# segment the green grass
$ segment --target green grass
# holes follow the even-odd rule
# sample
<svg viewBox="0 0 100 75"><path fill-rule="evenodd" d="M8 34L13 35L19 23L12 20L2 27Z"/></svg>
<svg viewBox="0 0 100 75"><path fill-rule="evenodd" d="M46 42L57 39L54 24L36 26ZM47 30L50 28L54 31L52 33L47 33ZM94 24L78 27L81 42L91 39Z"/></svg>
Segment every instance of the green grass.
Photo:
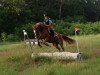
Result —
<svg viewBox="0 0 100 75"><path fill-rule="evenodd" d="M55 49L50 43L51 47L42 46L44 47L40 48L37 46L33 46L32 51L31 50L29 46L25 46L25 44L23 42L19 43L0 43L0 75L90 75L88 74L95 75L100 75L100 34L98 35L90 35L78 36L78 40L79 44L80 52L85 55L85 58L89 58L84 60L78 61L66 61L50 59L43 59L37 58L36 61L31 59L31 54L33 50L34 53L43 52L52 52L57 51L56 47ZM73 52L77 52L76 45L77 44L72 45L64 44L65 50L68 51ZM75 39L75 37L71 37L74 39Z"/></svg>

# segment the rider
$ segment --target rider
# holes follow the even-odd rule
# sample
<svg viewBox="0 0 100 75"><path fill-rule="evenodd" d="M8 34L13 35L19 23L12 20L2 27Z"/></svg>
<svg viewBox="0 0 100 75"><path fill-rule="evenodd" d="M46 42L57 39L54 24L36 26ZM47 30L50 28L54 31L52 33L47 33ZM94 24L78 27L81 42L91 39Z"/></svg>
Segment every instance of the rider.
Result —
<svg viewBox="0 0 100 75"><path fill-rule="evenodd" d="M50 34L50 35L54 37L54 30L52 28L52 21L49 17L44 14L44 25L50 26L48 30Z"/></svg>

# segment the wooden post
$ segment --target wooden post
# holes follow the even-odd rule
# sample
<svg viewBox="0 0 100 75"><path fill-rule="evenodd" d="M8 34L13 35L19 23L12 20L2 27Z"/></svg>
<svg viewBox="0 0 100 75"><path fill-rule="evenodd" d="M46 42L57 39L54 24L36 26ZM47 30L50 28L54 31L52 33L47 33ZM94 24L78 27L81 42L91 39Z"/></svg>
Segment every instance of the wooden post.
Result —
<svg viewBox="0 0 100 75"><path fill-rule="evenodd" d="M24 31L26 30L23 30L24 38L24 43L26 39L25 36L28 34Z"/></svg>
<svg viewBox="0 0 100 75"><path fill-rule="evenodd" d="M78 41L77 36L77 30L78 32L79 28L74 28L76 40L76 43L78 55L78 58L80 61L81 57L81 53L80 53Z"/></svg>
<svg viewBox="0 0 100 75"><path fill-rule="evenodd" d="M32 51L32 47L31 42L28 36L27 34L27 36L29 43L31 49Z"/></svg>
<svg viewBox="0 0 100 75"><path fill-rule="evenodd" d="M79 48L77 37L77 34L75 30L76 41L77 49L78 53L80 53Z"/></svg>
<svg viewBox="0 0 100 75"><path fill-rule="evenodd" d="M25 39L26 39L25 36L27 36L27 40L28 39L31 50L32 50L32 47L31 42L26 31L24 30L23 29L24 37L24 41L26 44Z"/></svg>

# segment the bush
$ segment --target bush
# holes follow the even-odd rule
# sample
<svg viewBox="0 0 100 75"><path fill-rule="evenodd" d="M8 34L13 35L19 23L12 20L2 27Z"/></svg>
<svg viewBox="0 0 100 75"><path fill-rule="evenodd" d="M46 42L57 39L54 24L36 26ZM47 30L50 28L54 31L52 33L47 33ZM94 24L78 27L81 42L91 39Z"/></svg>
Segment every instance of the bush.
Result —
<svg viewBox="0 0 100 75"><path fill-rule="evenodd" d="M86 35L92 34L96 34L100 33L100 23L94 22L96 23L90 23L77 25L77 27L81 28L80 29L80 33L79 34L81 35L85 34Z"/></svg>
<svg viewBox="0 0 100 75"><path fill-rule="evenodd" d="M65 22L62 20L57 20L54 25L55 28L54 28L56 32L60 32L59 33L67 35L67 29L68 25L67 27L67 22Z"/></svg>
<svg viewBox="0 0 100 75"><path fill-rule="evenodd" d="M92 34L96 34L100 33L100 22L96 22L92 23L91 22L85 23L81 23L77 22L73 23L75 22L71 23L67 22L63 20L56 20L54 24L54 29L55 31L65 35L75 35L74 28L77 27L81 30L78 32L77 31L78 35L83 35L86 34L84 35ZM1 38L0 36L1 41L5 42L6 41L20 41L18 40L23 39L23 30L26 30L29 36L29 38L34 38L34 34L32 28L32 26L35 24L33 23L29 23L25 25L22 25L22 27L16 27L15 30L15 34L11 34L7 35L8 34L4 32L2 33L1 34Z"/></svg>
<svg viewBox="0 0 100 75"><path fill-rule="evenodd" d="M2 34L1 32L1 41L6 42L7 40L7 33L3 32Z"/></svg>
<svg viewBox="0 0 100 75"><path fill-rule="evenodd" d="M20 41L20 38L18 36L13 34L9 34L7 37L7 41L11 42Z"/></svg>
<svg viewBox="0 0 100 75"><path fill-rule="evenodd" d="M86 21L84 16L78 16L70 17L68 16L66 20L66 21L71 23L74 22L80 22L83 23L81 22L85 23Z"/></svg>
<svg viewBox="0 0 100 75"><path fill-rule="evenodd" d="M56 21L55 25L54 23L55 27L55 31L56 31L62 34L67 35L74 35L75 34L74 31L75 26L76 27L80 29L80 30L81 31L77 32L79 35L83 35L86 34L84 35L92 34L96 34L100 33L100 22L90 23L92 22L84 23L77 23L79 22L73 23L68 23L61 20L62 21Z"/></svg>
<svg viewBox="0 0 100 75"><path fill-rule="evenodd" d="M12 34L6 35L8 34L4 32L0 34L2 35L1 36L0 41L3 42L7 42L7 41L11 42L20 41L20 38L16 35Z"/></svg>
<svg viewBox="0 0 100 75"><path fill-rule="evenodd" d="M16 35L22 39L23 39L24 34L23 36L23 30L26 30L28 34L29 38L34 38L34 34L32 28L32 26L35 24L33 23L29 23L25 25L22 25L22 27L16 27L15 30L15 35Z"/></svg>

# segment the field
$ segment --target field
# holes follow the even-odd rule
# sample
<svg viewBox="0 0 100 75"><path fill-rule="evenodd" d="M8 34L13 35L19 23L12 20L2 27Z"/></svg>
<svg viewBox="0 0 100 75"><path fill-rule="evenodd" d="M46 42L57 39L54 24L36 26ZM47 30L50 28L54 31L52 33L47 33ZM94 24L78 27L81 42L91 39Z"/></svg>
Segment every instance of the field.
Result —
<svg viewBox="0 0 100 75"><path fill-rule="evenodd" d="M44 47L40 48L37 46L33 46L32 51L29 46L26 46L23 42L5 43L0 43L0 75L100 75L100 34L96 35L90 35L78 36L78 39L80 51L84 55L83 59L79 61L79 60L74 61L70 60L60 60L45 58L47 59L41 58L31 59L31 54L33 50L34 53L43 52L53 52L58 50L51 45L51 47L42 46ZM76 45L77 44L71 45L65 44L64 46L66 51L75 52L77 52ZM71 37L74 39L75 39L75 37Z"/></svg>

